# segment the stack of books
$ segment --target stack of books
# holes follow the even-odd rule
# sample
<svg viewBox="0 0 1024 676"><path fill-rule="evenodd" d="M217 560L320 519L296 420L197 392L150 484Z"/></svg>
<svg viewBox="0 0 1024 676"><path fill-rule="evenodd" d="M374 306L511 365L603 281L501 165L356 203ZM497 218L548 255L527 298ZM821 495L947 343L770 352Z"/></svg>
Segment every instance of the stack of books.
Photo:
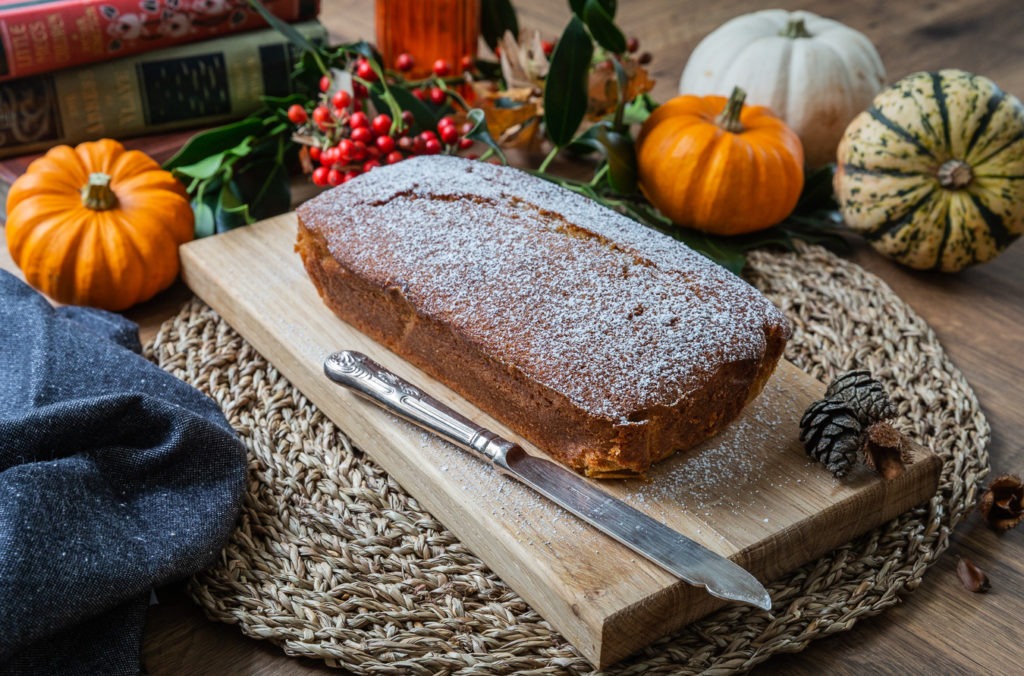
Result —
<svg viewBox="0 0 1024 676"><path fill-rule="evenodd" d="M263 95L282 96L292 92L291 71L298 54L283 35L269 26L247 0L0 0L0 158L31 155L53 147L107 137L119 140L211 126L238 119L258 109ZM326 41L326 30L317 20L321 0L261 0L266 8L315 42Z"/></svg>

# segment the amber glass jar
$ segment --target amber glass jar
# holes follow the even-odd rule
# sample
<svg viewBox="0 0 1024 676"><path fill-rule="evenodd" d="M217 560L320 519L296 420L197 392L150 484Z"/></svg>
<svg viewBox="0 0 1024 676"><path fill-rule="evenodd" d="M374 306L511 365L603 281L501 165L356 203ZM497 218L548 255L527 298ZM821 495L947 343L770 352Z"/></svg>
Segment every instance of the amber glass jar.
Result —
<svg viewBox="0 0 1024 676"><path fill-rule="evenodd" d="M462 72L463 57L475 58L479 33L480 0L376 0L376 23L377 45L387 68L394 68L398 54L407 53L413 57L413 68L408 77L419 79L430 75L434 60L445 59L455 75Z"/></svg>

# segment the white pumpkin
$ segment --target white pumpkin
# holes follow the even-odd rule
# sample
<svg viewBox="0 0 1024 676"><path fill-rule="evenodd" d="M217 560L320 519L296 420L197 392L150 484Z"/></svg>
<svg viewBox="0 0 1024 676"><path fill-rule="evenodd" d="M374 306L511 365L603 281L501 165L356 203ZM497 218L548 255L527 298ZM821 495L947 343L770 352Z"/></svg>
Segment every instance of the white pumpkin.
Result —
<svg viewBox="0 0 1024 676"><path fill-rule="evenodd" d="M846 127L855 116L870 105L873 98L884 86L885 72L880 56L870 40L861 33L838 22L804 11L791 12L776 9L759 11L734 18L707 35L690 56L680 80L679 93L700 95L715 94L726 96L737 86L746 90L748 104L767 106L797 132L804 147L806 164L812 168L834 161L838 143Z"/></svg>

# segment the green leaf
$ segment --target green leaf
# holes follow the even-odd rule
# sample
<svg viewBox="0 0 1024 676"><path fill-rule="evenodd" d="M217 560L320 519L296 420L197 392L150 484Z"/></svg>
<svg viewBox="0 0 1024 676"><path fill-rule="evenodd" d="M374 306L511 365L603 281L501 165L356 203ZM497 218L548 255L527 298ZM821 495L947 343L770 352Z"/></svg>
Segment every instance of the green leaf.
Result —
<svg viewBox="0 0 1024 676"><path fill-rule="evenodd" d="M249 206L249 214L253 220L260 220L289 211L291 207L290 183L287 167L274 156L265 156L249 163L240 171L236 173L231 183L231 188L239 200Z"/></svg>
<svg viewBox="0 0 1024 676"><path fill-rule="evenodd" d="M257 0L249 0L249 4L255 9L268 24L279 32L284 36L293 44L303 50L312 53L317 51L316 45L304 35L290 24L280 19L272 13Z"/></svg>
<svg viewBox="0 0 1024 676"><path fill-rule="evenodd" d="M225 151L210 155L193 164L175 167L173 171L177 175L185 176L197 180L208 180L221 173L224 168L236 162L239 157L243 157L251 151L251 137L248 137L245 141Z"/></svg>
<svg viewBox="0 0 1024 676"><path fill-rule="evenodd" d="M593 44L581 20L574 15L565 29L554 50L544 91L544 117L549 138L558 147L564 146L572 140L585 115L588 98L587 82L593 50Z"/></svg>
<svg viewBox="0 0 1024 676"><path fill-rule="evenodd" d="M608 164L608 181L611 188L619 194L627 195L635 193L637 189L637 172L635 147L632 138L626 134L614 131L603 125L596 125L599 129L596 137L603 147Z"/></svg>
<svg viewBox="0 0 1024 676"><path fill-rule="evenodd" d="M796 207L794 213L802 214L820 210L838 210L838 205L834 197L833 182L836 167L834 163L829 163L806 174L804 186Z"/></svg>
<svg viewBox="0 0 1024 676"><path fill-rule="evenodd" d="M656 105L647 93L637 97L625 105L622 123L627 126L638 125L643 124L653 111Z"/></svg>
<svg viewBox="0 0 1024 676"><path fill-rule="evenodd" d="M582 19L584 18L586 3L587 5L588 0L569 0L570 7L574 13ZM599 3L604 11L609 15L613 17L616 12L616 0L599 0Z"/></svg>
<svg viewBox="0 0 1024 676"><path fill-rule="evenodd" d="M348 50L363 56L370 61L378 64L382 63L382 59L381 55L372 44L364 40L361 40L347 45ZM377 71L379 77L381 73Z"/></svg>
<svg viewBox="0 0 1024 676"><path fill-rule="evenodd" d="M502 78L502 74L500 65L498 62L489 60L477 59L475 63L476 68L480 73L483 80L498 80Z"/></svg>
<svg viewBox="0 0 1024 676"><path fill-rule="evenodd" d="M276 111L280 112L282 116L286 114L286 111L289 106L295 103L304 105L309 102L309 95L302 93L293 93L282 97L265 95L261 97L261 104L270 111Z"/></svg>
<svg viewBox="0 0 1024 676"><path fill-rule="evenodd" d="M603 124L594 124L582 133L574 138L570 144L565 148L569 151L580 155L584 155L593 152L604 152L604 146L598 138L598 134L602 128Z"/></svg>
<svg viewBox="0 0 1024 676"><path fill-rule="evenodd" d="M179 167L199 163L214 153L220 153L226 149L242 144L247 138L259 133L263 125L262 121L257 117L252 116L205 131L192 136L180 150L163 164L164 169L170 171Z"/></svg>
<svg viewBox="0 0 1024 676"><path fill-rule="evenodd" d="M508 30L518 41L519 33L519 28L515 10L510 0L482 0L480 10L480 33L490 50L495 51L504 33Z"/></svg>
<svg viewBox="0 0 1024 676"><path fill-rule="evenodd" d="M799 239L812 244L817 244L837 253L848 254L852 251L852 245L848 237L851 231L843 225L841 217L837 211L820 210L806 215L793 214L777 226L787 232L791 238Z"/></svg>
<svg viewBox="0 0 1024 676"><path fill-rule="evenodd" d="M205 201L200 199L195 199L191 202L195 219L194 232L197 239L210 236L216 233L216 225L213 207Z"/></svg>
<svg viewBox="0 0 1024 676"><path fill-rule="evenodd" d="M406 89L399 87L390 88L391 93L400 107L404 110L410 111L413 115L414 123L420 130L434 129L440 116L436 115L429 105L418 99Z"/></svg>
<svg viewBox="0 0 1024 676"><path fill-rule="evenodd" d="M231 188L231 184L225 184L217 194L214 210L215 230L217 234L250 224L253 220L250 215L248 207Z"/></svg>
<svg viewBox="0 0 1024 676"><path fill-rule="evenodd" d="M467 113L467 119L472 125L471 129L464 135L468 138L485 143L488 146L498 155L504 165L508 165L507 160L499 145L490 134L487 125L484 111L478 108L474 108Z"/></svg>
<svg viewBox="0 0 1024 676"><path fill-rule="evenodd" d="M586 0L583 7L583 19L595 41L606 50L615 54L623 54L626 50L626 39L620 29L615 25L612 15L601 0Z"/></svg>

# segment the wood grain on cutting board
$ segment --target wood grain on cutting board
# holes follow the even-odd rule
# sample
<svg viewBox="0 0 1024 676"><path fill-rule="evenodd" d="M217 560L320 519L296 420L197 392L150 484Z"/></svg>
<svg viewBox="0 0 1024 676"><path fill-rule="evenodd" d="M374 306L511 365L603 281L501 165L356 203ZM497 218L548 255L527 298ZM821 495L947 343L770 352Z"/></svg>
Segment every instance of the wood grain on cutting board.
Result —
<svg viewBox="0 0 1024 676"><path fill-rule="evenodd" d="M478 460L341 389L323 376L323 360L335 350L355 348L475 421L517 442L522 439L457 395L335 317L321 301L293 249L296 227L293 213L217 236L193 242L182 247L183 277L192 290L220 314L353 440L459 537L595 665L606 666L724 604L701 589L687 585ZM915 448L916 460L902 477L887 483L862 468L840 482L806 457L798 440L798 419L808 404L820 396L824 386L784 361L763 392L725 432L701 446L659 464L645 479L600 482L604 489L722 555L729 557L767 582L930 498L936 491L941 461L923 448ZM541 454L526 442L528 452Z"/></svg>

